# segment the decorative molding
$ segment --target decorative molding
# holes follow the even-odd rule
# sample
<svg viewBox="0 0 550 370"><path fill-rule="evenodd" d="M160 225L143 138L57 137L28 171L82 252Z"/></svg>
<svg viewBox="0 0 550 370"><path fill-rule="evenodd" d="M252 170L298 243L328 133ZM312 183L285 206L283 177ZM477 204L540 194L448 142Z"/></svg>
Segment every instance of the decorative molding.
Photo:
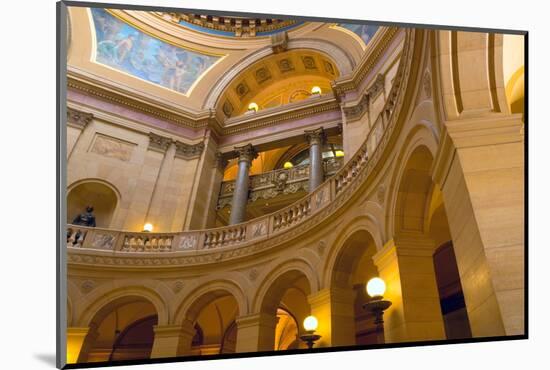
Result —
<svg viewBox="0 0 550 370"><path fill-rule="evenodd" d="M431 77L430 71L427 68L426 70L423 77L422 84L424 94L427 99L431 99L432 94Z"/></svg>
<svg viewBox="0 0 550 370"><path fill-rule="evenodd" d="M401 126L406 112L402 108L406 97L405 92L409 84L412 73L416 78L418 72L413 61L417 59L422 50L418 45L423 45L425 32L421 30L411 30L407 32L406 46L397 73L396 81L391 90L382 114L388 114L388 119L382 136L376 138L375 147L367 155L368 137L354 156L324 185L299 201L279 211L268 216L270 228L267 235L261 239L252 239L248 236L247 229L251 223L195 232L202 233L203 247L198 250L170 253L170 247L163 253L145 248L141 248L134 253L129 254L90 250L67 245L67 260L70 265L85 265L112 266L117 269L122 268L159 268L163 266L181 266L200 265L230 261L286 245L292 245L293 241L333 220L335 214L363 193L375 169L382 164L383 154L388 151L389 143L395 143L396 128ZM310 206L320 190L330 189L330 199L320 208L312 210ZM176 235L183 235L187 233L159 234L147 234L147 239L164 238L169 241ZM120 232L125 239L142 237L142 233L130 233Z"/></svg>
<svg viewBox="0 0 550 370"><path fill-rule="evenodd" d="M93 114L80 111L73 108L67 107L67 124L71 126L79 129L84 130L87 125L91 122L93 118Z"/></svg>
<svg viewBox="0 0 550 370"><path fill-rule="evenodd" d="M217 168L223 171L227 165L228 163L228 161L223 154L224 153L218 152L216 152L215 157L215 168Z"/></svg>
<svg viewBox="0 0 550 370"><path fill-rule="evenodd" d="M136 144L121 140L120 139L97 133L95 133L93 140L92 145L89 151L96 154L110 158L114 158L126 162L130 161Z"/></svg>
<svg viewBox="0 0 550 370"><path fill-rule="evenodd" d="M200 142L196 144L188 144L177 141L175 141L176 151L175 156L179 158L187 159L191 159L195 158L200 157L203 151L205 146L204 142Z"/></svg>
<svg viewBox="0 0 550 370"><path fill-rule="evenodd" d="M80 286L80 289L83 294L87 294L91 292L96 286L95 282L92 280L86 280L82 282Z"/></svg>
<svg viewBox="0 0 550 370"><path fill-rule="evenodd" d="M154 133L150 132L149 135L149 140L150 138L148 150L152 150L157 151L163 153L165 153L168 148L173 142L174 141L170 138L164 137Z"/></svg>
<svg viewBox="0 0 550 370"><path fill-rule="evenodd" d="M172 291L177 294L178 293L182 290L185 286L184 282L180 280L179 280L175 282L174 282L172 286Z"/></svg>
<svg viewBox="0 0 550 370"><path fill-rule="evenodd" d="M309 144L312 145L322 145L326 140L326 134L324 131L323 127L322 127L312 130L305 130L305 137Z"/></svg>
<svg viewBox="0 0 550 370"><path fill-rule="evenodd" d="M320 240L316 248L319 256L323 256L326 249L327 245L325 241L326 240Z"/></svg>
<svg viewBox="0 0 550 370"><path fill-rule="evenodd" d="M332 87L338 97L344 96L347 91L351 91L357 89L365 77L374 67L376 63L399 32L401 28L395 27L387 27L379 39L374 44L370 43L369 51L364 59L348 78L342 78L337 80L332 83Z"/></svg>
<svg viewBox="0 0 550 370"><path fill-rule="evenodd" d="M271 47L273 51L274 54L278 54L287 51L288 47L288 35L286 31L282 31L275 34L271 35Z"/></svg>
<svg viewBox="0 0 550 370"><path fill-rule="evenodd" d="M253 144L247 144L243 146L234 147L234 150L238 157L238 162L245 161L251 163L256 157L257 159L258 154L256 150L252 145Z"/></svg>
<svg viewBox="0 0 550 370"><path fill-rule="evenodd" d="M369 111L370 107L370 103L376 99L380 95L384 89L385 81L385 76L379 73L376 77L374 82L370 85L362 96L358 103L352 106L343 108L344 113L346 117L346 122L349 122L360 119L365 113Z"/></svg>
<svg viewBox="0 0 550 370"><path fill-rule="evenodd" d="M248 273L248 277L251 282L253 282L258 278L259 274L259 273L258 269L254 267L255 268L250 269Z"/></svg>

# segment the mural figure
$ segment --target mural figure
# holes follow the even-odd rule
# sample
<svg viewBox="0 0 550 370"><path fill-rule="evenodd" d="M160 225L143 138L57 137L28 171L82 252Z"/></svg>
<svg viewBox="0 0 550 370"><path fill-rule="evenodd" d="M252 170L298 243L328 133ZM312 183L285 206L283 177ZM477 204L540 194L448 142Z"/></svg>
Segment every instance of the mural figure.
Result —
<svg viewBox="0 0 550 370"><path fill-rule="evenodd" d="M132 75L143 80L157 84L178 92L186 94L195 81L210 67L217 61L220 57L205 55L171 45L158 39L152 37L125 23L103 9L91 8L96 34L96 61Z"/></svg>

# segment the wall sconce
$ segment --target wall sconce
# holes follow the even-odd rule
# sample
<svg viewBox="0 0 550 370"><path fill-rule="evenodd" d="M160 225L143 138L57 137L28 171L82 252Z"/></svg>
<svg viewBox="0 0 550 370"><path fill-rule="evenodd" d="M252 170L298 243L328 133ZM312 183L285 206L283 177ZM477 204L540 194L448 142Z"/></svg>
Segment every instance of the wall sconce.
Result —
<svg viewBox="0 0 550 370"><path fill-rule="evenodd" d="M143 227L143 232L152 232L153 230L153 225L150 223L145 223Z"/></svg>
<svg viewBox="0 0 550 370"><path fill-rule="evenodd" d="M293 164L290 162L288 161L284 163L283 166L284 169L289 169L293 167Z"/></svg>
<svg viewBox="0 0 550 370"><path fill-rule="evenodd" d="M336 150L335 153L335 157L343 157L344 155L344 151L342 150Z"/></svg>
<svg viewBox="0 0 550 370"><path fill-rule="evenodd" d="M383 298L386 288L385 282L379 277L375 277L368 281L366 285L366 289L367 293L371 298L371 300L363 305L363 308L375 316L375 320L374 322L377 326L377 331L383 330L383 315L384 311L390 307L392 303L391 301L385 300Z"/></svg>
<svg viewBox="0 0 550 370"><path fill-rule="evenodd" d="M257 112L259 109L259 107L257 103L253 102L251 102L248 106L248 111L252 111Z"/></svg>
<svg viewBox="0 0 550 370"><path fill-rule="evenodd" d="M300 339L306 343L308 347L308 349L312 349L315 342L321 338L321 336L314 333L318 326L318 321L315 316L309 316L304 319L303 324L304 329L306 330L306 334L300 335Z"/></svg>
<svg viewBox="0 0 550 370"><path fill-rule="evenodd" d="M313 86L311 90L311 94L316 95L321 95L322 91L320 87L318 86Z"/></svg>

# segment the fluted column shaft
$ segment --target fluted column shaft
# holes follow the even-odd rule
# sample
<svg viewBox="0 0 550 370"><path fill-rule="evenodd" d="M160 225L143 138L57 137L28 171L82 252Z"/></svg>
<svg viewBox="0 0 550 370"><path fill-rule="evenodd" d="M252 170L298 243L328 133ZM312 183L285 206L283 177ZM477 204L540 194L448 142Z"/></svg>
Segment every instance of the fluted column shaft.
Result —
<svg viewBox="0 0 550 370"><path fill-rule="evenodd" d="M313 192L324 180L324 174L322 154L322 145L325 139L323 128L318 129L309 131L306 131L306 137L309 143L310 164L309 185L309 192Z"/></svg>
<svg viewBox="0 0 550 370"><path fill-rule="evenodd" d="M246 208L248 200L249 182L249 171L252 160L257 157L257 153L250 143L242 147L235 147L235 150L238 154L238 170L234 188L232 202L230 218L229 222L231 225L240 223L246 221Z"/></svg>

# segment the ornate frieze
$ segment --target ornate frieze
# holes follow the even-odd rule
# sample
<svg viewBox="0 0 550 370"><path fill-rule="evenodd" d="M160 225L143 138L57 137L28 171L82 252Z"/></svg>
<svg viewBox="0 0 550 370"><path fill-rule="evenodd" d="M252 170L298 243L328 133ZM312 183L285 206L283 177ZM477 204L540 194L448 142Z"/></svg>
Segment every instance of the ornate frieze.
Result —
<svg viewBox="0 0 550 370"><path fill-rule="evenodd" d="M174 141L170 138L164 137L151 132L149 134L149 149L157 151L162 152L164 153L172 143Z"/></svg>
<svg viewBox="0 0 550 370"><path fill-rule="evenodd" d="M126 162L130 161L136 144L124 141L117 138L106 136L107 135L96 134L94 137L90 152L109 158L114 158Z"/></svg>
<svg viewBox="0 0 550 370"><path fill-rule="evenodd" d="M343 108L345 116L347 121L353 121L361 118L370 108L370 103L376 99L382 92L384 90L385 78L382 74L378 74L373 84L369 86L369 87L361 97L360 101L355 105L348 107Z"/></svg>
<svg viewBox="0 0 550 370"><path fill-rule="evenodd" d="M71 126L78 128L82 130L91 122L93 118L93 114L84 112L68 107L67 108L67 123Z"/></svg>
<svg viewBox="0 0 550 370"><path fill-rule="evenodd" d="M175 142L176 150L176 157L186 159L190 159L200 157L204 149L204 142L200 142L196 144L188 144L177 141Z"/></svg>

